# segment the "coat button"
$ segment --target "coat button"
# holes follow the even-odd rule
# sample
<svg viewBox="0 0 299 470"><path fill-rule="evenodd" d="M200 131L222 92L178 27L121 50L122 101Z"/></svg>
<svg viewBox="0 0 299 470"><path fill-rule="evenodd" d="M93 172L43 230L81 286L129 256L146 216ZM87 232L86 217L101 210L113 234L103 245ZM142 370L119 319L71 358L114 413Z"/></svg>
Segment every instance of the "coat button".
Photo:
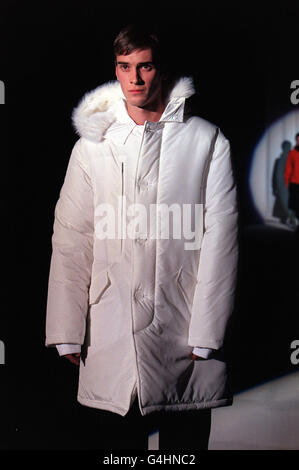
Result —
<svg viewBox="0 0 299 470"><path fill-rule="evenodd" d="M139 236L136 238L136 242L142 245L144 245L146 243L147 239L147 237L144 238Z"/></svg>
<svg viewBox="0 0 299 470"><path fill-rule="evenodd" d="M148 132L152 132L154 130L152 124L147 123L145 126L145 131Z"/></svg>

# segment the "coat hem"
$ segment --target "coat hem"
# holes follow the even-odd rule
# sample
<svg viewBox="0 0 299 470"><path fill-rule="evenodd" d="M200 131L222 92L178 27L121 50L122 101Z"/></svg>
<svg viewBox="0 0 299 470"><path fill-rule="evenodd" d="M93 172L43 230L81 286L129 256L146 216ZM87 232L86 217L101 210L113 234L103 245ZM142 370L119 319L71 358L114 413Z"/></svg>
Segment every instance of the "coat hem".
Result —
<svg viewBox="0 0 299 470"><path fill-rule="evenodd" d="M95 400L88 399L77 396L77 401L81 404L89 407L96 408L100 410L105 410L113 412L122 415L120 416L125 416L129 410L124 408L117 406L110 402Z"/></svg>
<svg viewBox="0 0 299 470"><path fill-rule="evenodd" d="M178 411L197 410L220 407L229 406L233 405L233 398L229 398L206 402L190 403L181 403L165 405L154 405L142 407L141 412L142 415L147 415L153 412L160 411ZM110 402L108 402L83 398L81 396L77 396L78 402L83 405L101 410L105 410L113 412L124 416L128 413L129 409L122 408Z"/></svg>
<svg viewBox="0 0 299 470"><path fill-rule="evenodd" d="M164 412L173 411L179 411L196 410L221 407L226 406L231 406L233 403L233 398L226 398L228 399L223 399L212 401L207 402L189 403L180 403L167 405L154 405L142 407L142 415L146 415L153 412L160 411L166 411Z"/></svg>

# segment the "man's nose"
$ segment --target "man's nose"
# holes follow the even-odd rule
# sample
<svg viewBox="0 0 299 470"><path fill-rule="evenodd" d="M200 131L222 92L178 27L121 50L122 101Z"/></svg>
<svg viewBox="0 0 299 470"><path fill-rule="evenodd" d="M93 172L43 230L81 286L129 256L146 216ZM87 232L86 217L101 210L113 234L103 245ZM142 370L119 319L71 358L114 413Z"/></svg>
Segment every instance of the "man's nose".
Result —
<svg viewBox="0 0 299 470"><path fill-rule="evenodd" d="M142 84L143 82L143 81L140 75L138 68L134 68L136 69L132 69L130 80L132 84Z"/></svg>

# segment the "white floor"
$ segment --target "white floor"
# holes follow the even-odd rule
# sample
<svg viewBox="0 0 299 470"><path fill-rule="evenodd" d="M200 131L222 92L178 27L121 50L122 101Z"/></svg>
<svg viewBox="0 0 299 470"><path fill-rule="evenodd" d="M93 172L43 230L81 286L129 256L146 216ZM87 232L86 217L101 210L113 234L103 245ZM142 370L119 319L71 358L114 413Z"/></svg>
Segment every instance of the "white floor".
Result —
<svg viewBox="0 0 299 470"><path fill-rule="evenodd" d="M209 450L299 450L299 371L257 386L234 396L234 402L232 406L212 409L212 424L209 445ZM158 450L158 432L149 437L149 450Z"/></svg>
<svg viewBox="0 0 299 470"><path fill-rule="evenodd" d="M234 404L230 407L217 408L212 411L212 423L209 450L299 450L299 371L257 386L234 396Z"/></svg>

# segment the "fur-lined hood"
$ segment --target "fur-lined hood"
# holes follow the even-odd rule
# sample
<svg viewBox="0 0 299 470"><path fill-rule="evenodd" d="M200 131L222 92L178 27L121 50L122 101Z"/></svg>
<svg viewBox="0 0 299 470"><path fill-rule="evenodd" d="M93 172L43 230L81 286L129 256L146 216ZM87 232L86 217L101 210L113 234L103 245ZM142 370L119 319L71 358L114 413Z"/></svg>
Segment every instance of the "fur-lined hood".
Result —
<svg viewBox="0 0 299 470"><path fill-rule="evenodd" d="M72 115L72 120L76 133L80 136L95 142L100 142L103 138L105 133L110 125L117 120L122 122L128 120L125 104L125 98L120 85L119 81L110 81L85 94L76 108L74 108ZM184 101L195 93L192 77L182 77L174 83L169 92L166 101L166 108L161 119L165 118L169 109L169 105L174 102L181 106ZM172 105L172 112L174 111Z"/></svg>

